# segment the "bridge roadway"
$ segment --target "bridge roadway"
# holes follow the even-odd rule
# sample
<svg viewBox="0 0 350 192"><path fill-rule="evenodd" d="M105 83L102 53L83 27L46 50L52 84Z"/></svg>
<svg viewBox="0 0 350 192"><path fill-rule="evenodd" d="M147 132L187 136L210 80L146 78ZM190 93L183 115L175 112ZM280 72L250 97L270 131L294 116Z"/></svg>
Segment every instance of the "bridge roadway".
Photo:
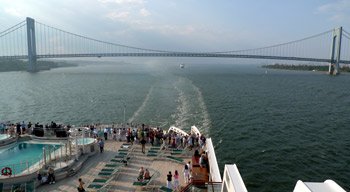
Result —
<svg viewBox="0 0 350 192"><path fill-rule="evenodd" d="M236 54L224 53L208 53L202 52L204 53L192 52L166 52L144 53L131 52L129 53L97 53L89 54L91 53L71 54L53 54L37 55L36 57L37 59L46 58L63 58L86 57L200 57L223 58L232 58L259 59L282 60L302 61L330 63L332 61L329 59L312 58L302 57L295 57L277 56L255 55ZM15 56L0 56L0 60L3 59L28 59L28 55L19 55ZM350 61L346 60L340 60L340 63L346 64L350 64Z"/></svg>

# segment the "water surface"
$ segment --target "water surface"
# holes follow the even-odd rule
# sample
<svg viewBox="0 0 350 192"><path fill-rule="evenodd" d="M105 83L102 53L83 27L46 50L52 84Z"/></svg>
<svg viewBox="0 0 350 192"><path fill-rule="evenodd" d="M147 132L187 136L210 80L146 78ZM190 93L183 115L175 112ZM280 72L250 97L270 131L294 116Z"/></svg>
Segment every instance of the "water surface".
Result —
<svg viewBox="0 0 350 192"><path fill-rule="evenodd" d="M178 65L162 64L118 64L110 65L99 61L96 66L89 65L72 68L64 68L32 74L24 72L14 72L0 73L1 98L0 103L0 120L48 123L53 121L78 125L89 123L101 123L124 122L124 102L126 107L126 121L156 125L167 128L171 125L176 125L188 130L191 125L195 124L212 137L221 169L225 163L236 163L249 191L292 191L298 179L305 181L323 181L330 178L348 190L350 181L350 132L348 128L350 123L350 93L349 88L350 76L345 74L335 77L316 72L266 70L254 65L187 64L183 70Z"/></svg>

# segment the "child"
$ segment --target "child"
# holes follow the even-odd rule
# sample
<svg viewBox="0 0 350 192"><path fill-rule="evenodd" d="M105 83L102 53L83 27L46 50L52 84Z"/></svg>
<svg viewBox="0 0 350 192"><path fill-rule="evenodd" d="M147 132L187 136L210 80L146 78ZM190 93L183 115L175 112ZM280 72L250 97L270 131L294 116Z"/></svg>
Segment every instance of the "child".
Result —
<svg viewBox="0 0 350 192"><path fill-rule="evenodd" d="M86 184L81 180L83 179L79 178L79 186L77 187L78 191L79 192L85 192L84 186L82 185Z"/></svg>

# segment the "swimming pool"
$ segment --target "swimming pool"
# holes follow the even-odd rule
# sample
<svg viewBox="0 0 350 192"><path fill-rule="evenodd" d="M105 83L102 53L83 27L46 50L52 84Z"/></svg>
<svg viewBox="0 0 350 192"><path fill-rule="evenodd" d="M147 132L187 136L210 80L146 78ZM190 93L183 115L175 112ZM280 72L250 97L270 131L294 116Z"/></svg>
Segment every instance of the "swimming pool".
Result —
<svg viewBox="0 0 350 192"><path fill-rule="evenodd" d="M77 141L78 145L87 145L95 142L95 139L93 138L78 138Z"/></svg>
<svg viewBox="0 0 350 192"><path fill-rule="evenodd" d="M39 162L43 157L43 148L59 149L61 145L57 144L44 144L25 142L20 142L5 148L1 149L0 150L0 169L3 169L5 167L10 167L12 170L12 174L15 175L23 172L29 169L27 168Z"/></svg>
<svg viewBox="0 0 350 192"><path fill-rule="evenodd" d="M6 134L0 134L0 140L3 140L9 138L10 136Z"/></svg>

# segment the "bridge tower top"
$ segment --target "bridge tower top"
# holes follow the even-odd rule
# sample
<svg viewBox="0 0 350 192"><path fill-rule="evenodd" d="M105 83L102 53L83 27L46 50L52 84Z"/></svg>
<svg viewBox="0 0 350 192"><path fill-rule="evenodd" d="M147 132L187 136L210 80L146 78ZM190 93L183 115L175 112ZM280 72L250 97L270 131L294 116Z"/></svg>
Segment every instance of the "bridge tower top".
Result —
<svg viewBox="0 0 350 192"><path fill-rule="evenodd" d="M36 48L35 31L35 20L31 18L27 17L26 19L27 33L27 37L28 55L28 66L27 71L32 72L36 72L37 70L36 64L37 58Z"/></svg>
<svg viewBox="0 0 350 192"><path fill-rule="evenodd" d="M341 48L342 34L343 28L341 27L333 29L332 38L330 61L331 61L329 65L329 74L332 75L338 75L340 71L339 63L340 61L341 52Z"/></svg>

